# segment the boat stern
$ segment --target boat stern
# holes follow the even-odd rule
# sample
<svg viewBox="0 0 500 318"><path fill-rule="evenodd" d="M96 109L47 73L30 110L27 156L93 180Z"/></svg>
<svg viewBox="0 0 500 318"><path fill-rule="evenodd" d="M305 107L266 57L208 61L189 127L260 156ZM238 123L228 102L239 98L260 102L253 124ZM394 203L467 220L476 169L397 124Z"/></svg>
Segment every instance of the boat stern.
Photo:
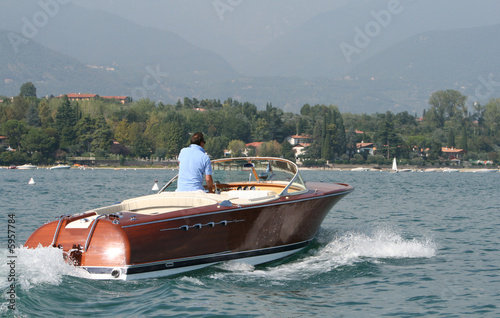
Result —
<svg viewBox="0 0 500 318"><path fill-rule="evenodd" d="M130 261L130 245L128 237L121 227L113 221L113 215L98 215L94 213L85 215L78 217L68 217L64 216L57 220L44 225L37 229L28 239L24 245L28 248L47 247L51 246L63 250L65 259L69 263L84 268L93 276L105 279L120 278L125 271L124 269Z"/></svg>

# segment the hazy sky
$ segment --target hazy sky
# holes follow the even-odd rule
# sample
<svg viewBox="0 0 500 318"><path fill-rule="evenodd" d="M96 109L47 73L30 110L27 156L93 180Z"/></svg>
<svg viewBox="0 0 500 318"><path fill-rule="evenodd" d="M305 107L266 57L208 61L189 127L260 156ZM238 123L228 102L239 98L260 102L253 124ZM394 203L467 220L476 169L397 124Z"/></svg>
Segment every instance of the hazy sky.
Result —
<svg viewBox="0 0 500 318"><path fill-rule="evenodd" d="M143 64L154 65L164 62L171 72L179 67L178 60L187 59L192 53L198 60L186 62L177 76L184 76L190 72L184 70L211 69L219 80L223 76L213 70L250 77L263 77L265 81L270 77L312 79L344 79L361 63L367 62L401 42L413 36L427 36L423 32L441 30L463 29L500 23L500 1L494 0L233 0L0 0L0 12L4 13L0 23L0 28L24 34L27 23L36 24L36 35L26 37L49 48L76 58L85 64L110 65L120 58L122 64L145 72ZM496 37L476 32L474 46L480 48L486 43L496 44ZM109 43L119 40L119 44L132 43L135 55L128 49L118 49ZM466 65L479 59L477 54L462 57ZM58 14L47 9L47 5L59 3ZM411 51L403 61L411 66L413 56ZM93 10L105 11L121 18L98 12ZM231 92L223 92L225 96L238 96ZM195 63L204 61L208 60L208 66ZM273 91L269 93L281 96L282 92ZM490 70L477 75L486 76ZM161 32L146 27L169 31ZM92 43L100 43L94 49ZM462 43L466 49L470 43ZM91 10L82 10L79 5ZM199 49L208 49L216 54ZM476 86L478 80L472 78ZM394 11L389 17L385 14ZM346 53L346 47L352 48Z"/></svg>
<svg viewBox="0 0 500 318"><path fill-rule="evenodd" d="M419 32L439 29L443 30L464 27L469 27L500 23L499 6L497 0L369 0L219 0L149 0L145 1L127 0L73 0L74 3L88 8L105 10L130 20L140 25L172 31L194 44L211 50L223 56L232 64L243 59L239 56L263 49L273 41L321 14L347 5L353 11L359 9L366 12L366 3L375 10L383 10L392 5L409 8L401 18L408 20L407 38ZM352 21L352 25L346 25L347 29L352 30L353 25L363 26L367 19L359 21ZM367 18L371 18L368 11Z"/></svg>
<svg viewBox="0 0 500 318"><path fill-rule="evenodd" d="M266 0L158 0L143 1L122 0L77 0L73 3L93 9L99 9L108 11L130 20L140 25L153 27L174 32L194 44L211 50L223 56L230 62L238 60L238 55L259 50L280 36L298 26L319 13L332 10L348 2L348 0L327 1L279 0L272 1Z"/></svg>

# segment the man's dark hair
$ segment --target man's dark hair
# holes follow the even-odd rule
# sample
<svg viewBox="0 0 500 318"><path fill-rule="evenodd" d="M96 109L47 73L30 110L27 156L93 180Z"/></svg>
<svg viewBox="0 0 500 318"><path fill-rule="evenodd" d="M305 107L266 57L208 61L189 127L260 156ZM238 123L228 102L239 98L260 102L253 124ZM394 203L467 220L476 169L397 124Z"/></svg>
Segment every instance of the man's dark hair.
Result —
<svg viewBox="0 0 500 318"><path fill-rule="evenodd" d="M190 140L191 145L192 144L201 145L202 142L205 142L203 133L201 132L195 132L197 133L193 134Z"/></svg>

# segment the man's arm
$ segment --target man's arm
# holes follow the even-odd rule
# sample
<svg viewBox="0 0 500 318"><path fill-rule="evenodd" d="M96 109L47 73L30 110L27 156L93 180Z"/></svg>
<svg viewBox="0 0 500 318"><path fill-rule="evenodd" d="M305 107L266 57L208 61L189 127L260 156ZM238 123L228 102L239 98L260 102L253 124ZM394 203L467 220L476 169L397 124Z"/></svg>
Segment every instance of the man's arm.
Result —
<svg viewBox="0 0 500 318"><path fill-rule="evenodd" d="M214 188L214 185L212 175L206 175L205 177L208 191L210 192L208 193L213 193L214 191L213 186Z"/></svg>

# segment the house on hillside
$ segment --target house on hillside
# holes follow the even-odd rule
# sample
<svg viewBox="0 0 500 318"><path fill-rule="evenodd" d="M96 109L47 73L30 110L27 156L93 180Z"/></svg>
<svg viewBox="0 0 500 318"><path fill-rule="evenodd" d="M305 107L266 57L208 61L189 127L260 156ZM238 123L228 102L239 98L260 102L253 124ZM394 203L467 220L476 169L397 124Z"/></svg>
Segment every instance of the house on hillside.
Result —
<svg viewBox="0 0 500 318"><path fill-rule="evenodd" d="M299 144L302 144L310 142L311 136L306 134L302 135L293 135L286 137L286 140L293 146L295 146Z"/></svg>
<svg viewBox="0 0 500 318"><path fill-rule="evenodd" d="M296 145L291 149L293 149L295 156L296 162L299 163L301 162L300 156L303 155L305 155L307 152L307 148L312 144L310 143L301 143Z"/></svg>
<svg viewBox="0 0 500 318"><path fill-rule="evenodd" d="M362 155L365 157L368 155L374 155L374 144L372 143L364 143L363 141L360 143L356 143L356 151L357 153Z"/></svg>
<svg viewBox="0 0 500 318"><path fill-rule="evenodd" d="M249 153L251 156L255 155L257 150L264 142L251 142L253 143L249 143L245 144L245 151L242 153L246 156L249 156Z"/></svg>
<svg viewBox="0 0 500 318"><path fill-rule="evenodd" d="M101 98L108 99L116 100L120 102L121 104L125 104L131 102L131 98L127 96L101 96Z"/></svg>
<svg viewBox="0 0 500 318"><path fill-rule="evenodd" d="M95 99L99 97L99 95L95 94L86 94L74 93L70 93L72 94L67 94L68 99L71 101L78 101ZM64 96L62 95L58 96L60 97Z"/></svg>
<svg viewBox="0 0 500 318"><path fill-rule="evenodd" d="M100 97L106 99L116 100L123 104L129 103L131 100L131 98L127 96L100 96L97 94L90 94L70 93L72 94L67 94L69 100L72 101L76 101L89 100L96 99ZM58 96L62 98L63 95Z"/></svg>
<svg viewBox="0 0 500 318"><path fill-rule="evenodd" d="M458 164L460 164L460 162L463 158L463 156L466 152L465 150L461 149L453 148L455 147L450 148L446 147L442 147L441 151L442 151L444 157L449 160L454 161Z"/></svg>

